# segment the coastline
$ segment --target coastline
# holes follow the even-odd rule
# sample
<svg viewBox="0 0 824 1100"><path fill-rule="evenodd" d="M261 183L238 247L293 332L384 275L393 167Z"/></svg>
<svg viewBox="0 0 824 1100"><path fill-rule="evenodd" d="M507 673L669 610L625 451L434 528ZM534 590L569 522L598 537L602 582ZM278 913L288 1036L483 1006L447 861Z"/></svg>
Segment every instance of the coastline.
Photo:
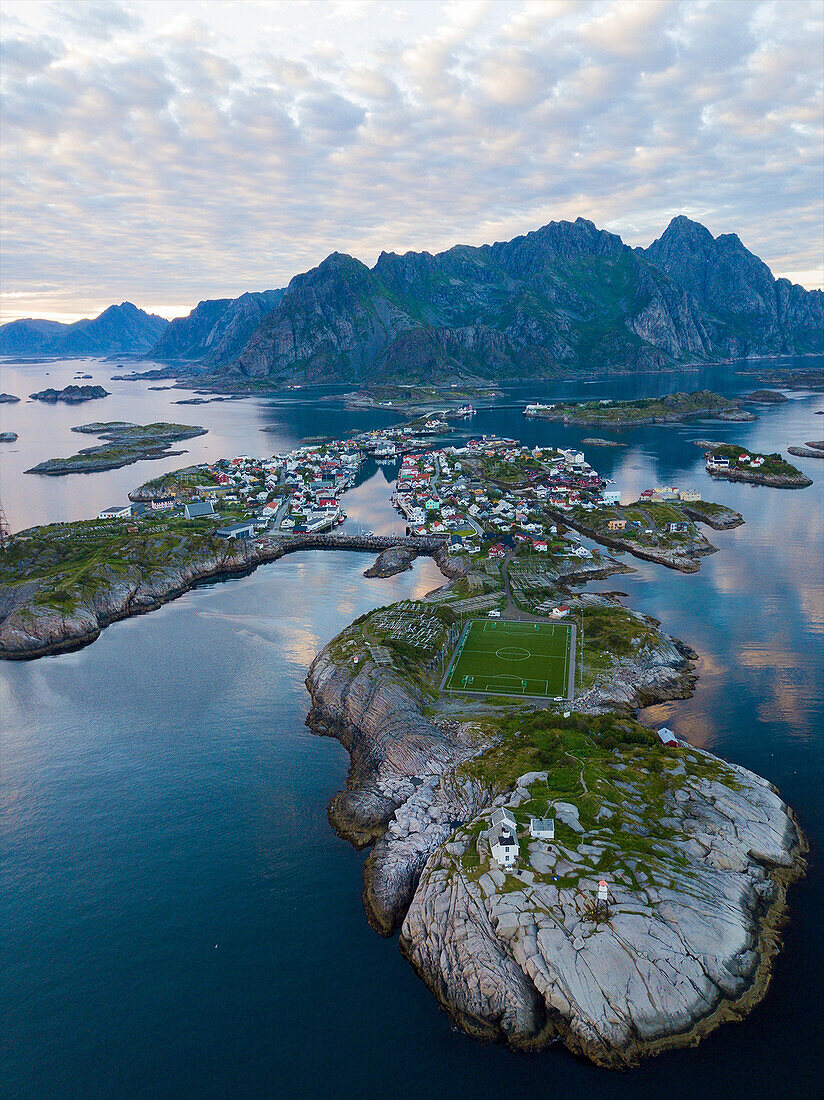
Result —
<svg viewBox="0 0 824 1100"><path fill-rule="evenodd" d="M336 639L314 660L306 680L313 702L306 724L317 734L336 737L351 755L346 787L329 804L329 820L336 832L359 848L373 846L364 865L363 900L369 925L386 937L403 925L399 948L456 1025L482 1041L503 1041L518 1050L538 1050L560 1037L569 1049L606 1068L625 1068L664 1050L693 1045L724 1021L742 1018L766 995L787 912L787 888L806 871L807 841L791 810L781 802L772 786L746 770L700 751L701 758L749 783L775 817L772 828L784 831L782 844L749 862L766 869L755 897L766 901L740 911L753 939L747 972L718 995L689 1026L648 1038L638 1035L611 1048L600 1036L585 1041L562 1012L543 1005L522 956L499 942L498 927L479 912L483 908L475 886L461 892L450 872L466 835L477 836L477 821L497 805L517 802L511 786L502 794L461 772L495 744L471 715L462 721L423 715L423 702L396 671L369 665L356 671L340 666L332 652ZM466 976L463 937L470 934L473 956L480 950L478 965L497 975L489 989L489 1016L467 1008L465 999L480 996L471 974ZM685 696L662 675L656 697L647 701L639 690L634 705ZM742 799L702 781L706 796ZM735 875L739 856L730 855L731 863L717 863ZM516 796L536 772L515 781ZM421 936L432 942L422 955Z"/></svg>
<svg viewBox="0 0 824 1100"><path fill-rule="evenodd" d="M214 546L205 547L202 555L190 557L152 577L151 582L146 581L136 568L131 578L118 578L102 596L83 603L74 613L45 611L39 616L25 606L33 592L23 590L23 600L15 602L10 585L0 596L0 660L30 660L79 649L93 643L107 625L156 610L204 582L246 575L261 565L276 561L287 553L316 549L348 550L381 553L389 544L410 546L416 553L438 558L438 548L429 540L410 541L404 536L307 536L303 538L269 540L269 546L259 544L251 554L245 544L225 543L219 555ZM22 609L23 615L9 625L11 617ZM22 582L16 589L25 589L27 582Z"/></svg>
<svg viewBox="0 0 824 1100"><path fill-rule="evenodd" d="M707 472L713 479L733 481L782 489L802 489L813 485L813 480L800 473L798 476L766 475L755 471L732 469L726 470L708 467Z"/></svg>

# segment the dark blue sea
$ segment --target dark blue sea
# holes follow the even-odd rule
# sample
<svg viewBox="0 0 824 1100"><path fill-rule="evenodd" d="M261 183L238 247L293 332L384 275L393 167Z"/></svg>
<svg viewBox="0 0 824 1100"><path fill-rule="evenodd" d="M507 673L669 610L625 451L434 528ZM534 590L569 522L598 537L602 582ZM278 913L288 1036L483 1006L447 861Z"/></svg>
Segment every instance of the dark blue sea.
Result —
<svg viewBox="0 0 824 1100"><path fill-rule="evenodd" d="M769 777L796 811L812 843L809 874L790 894L790 919L769 994L744 1022L725 1024L696 1048L663 1055L626 1074L597 1070L557 1046L533 1056L477 1044L454 1029L397 949L368 928L361 903L361 855L334 835L326 819L327 802L346 780L347 756L337 741L313 736L304 724L310 700L303 681L312 658L345 625L370 608L426 592L444 579L428 558L391 580L363 578L368 555L318 552L290 556L241 579L203 586L156 612L111 626L85 650L33 662L0 664L2 834L0 859L0 1092L7 1098L244 1097L565 1097L821 1097L824 1078L824 878L822 874L824 746L824 461L793 459L816 483L800 492L709 481L695 439L728 439L765 452L824 437L824 397L801 390L748 424L700 424L617 433L578 431L522 418L524 401L562 396L628 397L708 386L732 395L755 387L731 367L701 373L518 388L467 424L471 432L495 431L532 443L571 445L586 435L613 435L626 448L585 448L590 462L627 492L662 483L694 488L743 512L747 525L709 538L719 549L690 577L627 558L637 571L592 586L628 593L626 602L652 615L701 654L696 695L652 712L694 742ZM3 429L18 431L20 442L2 452L2 495L12 528L93 513L162 469L227 453L267 454L310 436L394 423L393 413L348 413L332 389L174 409L180 391L149 391L145 383L113 383L105 408L63 409L24 403L3 409ZM162 419L210 426L185 457L108 473L41 480L22 471L37 461L77 449L68 428L92 419ZM391 531L390 467L367 466L345 504L351 524ZM43 366L5 366L2 389L24 395L42 382ZM87 369L106 384L113 367L77 361L49 366L51 386Z"/></svg>

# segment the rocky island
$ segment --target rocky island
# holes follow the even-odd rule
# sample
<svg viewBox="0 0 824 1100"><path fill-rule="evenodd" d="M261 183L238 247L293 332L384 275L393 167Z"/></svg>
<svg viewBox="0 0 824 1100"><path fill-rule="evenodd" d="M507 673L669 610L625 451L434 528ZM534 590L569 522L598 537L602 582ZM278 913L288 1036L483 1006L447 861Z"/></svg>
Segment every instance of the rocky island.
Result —
<svg viewBox="0 0 824 1100"><path fill-rule="evenodd" d="M343 399L345 407L353 409L380 408L389 409L411 417L420 417L430 414L453 415L460 409L471 407L472 402L479 401L489 402L502 396L502 391L490 386L473 386L461 383L456 385L427 386L421 385L396 385L384 384L372 386L345 394Z"/></svg>
<svg viewBox="0 0 824 1100"><path fill-rule="evenodd" d="M5 393L0 393L0 404L5 404L16 403L20 401L20 398L11 394Z"/></svg>
<svg viewBox="0 0 824 1100"><path fill-rule="evenodd" d="M824 390L824 368L817 366L802 367L792 366L776 366L758 372L757 377L760 382L780 385L784 388L795 391L804 390L820 391ZM737 372L741 374L745 374L749 376L749 372Z"/></svg>
<svg viewBox="0 0 824 1100"><path fill-rule="evenodd" d="M124 422L98 422L75 427L71 430L83 434L96 435L107 441L94 447L81 449L77 454L64 458L49 459L26 471L30 473L56 476L73 473L90 473L119 468L144 459L164 458L184 453L170 449L170 444L206 434L207 429L197 426L183 425L163 422L141 425Z"/></svg>
<svg viewBox="0 0 824 1100"><path fill-rule="evenodd" d="M786 886L804 871L806 843L789 810L768 782L678 740L668 746L629 715L629 708L682 694L691 663L681 644L661 633L651 621L597 599L585 615L620 615L628 631L627 656L601 651L604 669L564 714L524 702L507 709L500 700L464 699L459 708L438 694L429 650L415 652L389 631L392 608L367 616L335 638L312 665L307 682L314 703L307 722L317 732L339 738L352 757L347 787L330 803L330 822L356 846L373 845L364 867L364 902L370 923L384 935L401 928L400 948L458 1026L482 1040L502 1040L519 1049L536 1049L560 1037L570 1049L603 1066L625 1066L668 1047L691 1044L723 1020L740 1017L765 994L786 906ZM491 814L504 808L516 825L518 856L511 867L501 867L491 850ZM552 841L530 838L532 818L552 818ZM399 606L395 620L415 614L431 618L432 596L418 605ZM596 905L600 880L608 882L607 901Z"/></svg>
<svg viewBox="0 0 824 1100"><path fill-rule="evenodd" d="M767 455L751 452L743 447L733 444L711 444L705 452L707 472L714 478L748 483L776 488L798 489L810 486L813 482L795 467L785 461L778 452Z"/></svg>
<svg viewBox="0 0 824 1100"><path fill-rule="evenodd" d="M812 458L824 458L824 441L807 441L804 447L796 446L790 446L787 452L797 457Z"/></svg>
<svg viewBox="0 0 824 1100"><path fill-rule="evenodd" d="M613 447L626 447L625 443L597 437L587 437L582 440L582 444L588 446Z"/></svg>
<svg viewBox="0 0 824 1100"><path fill-rule="evenodd" d="M106 397L111 394L101 386L71 384L60 390L48 388L30 395L30 399L53 404L59 402L70 404L77 404Z"/></svg>
<svg viewBox="0 0 824 1100"><path fill-rule="evenodd" d="M559 403L551 405L533 404L526 407L524 414L528 417L584 427L628 428L656 424L666 425L699 419L750 421L755 419L754 415L740 408L739 404L711 391L706 390L689 393L676 393L660 398L648 398L631 401L598 400L575 403Z"/></svg>
<svg viewBox="0 0 824 1100"><path fill-rule="evenodd" d="M742 398L746 401L759 404L779 404L786 403L788 399L786 395L777 391L768 389L759 389Z"/></svg>

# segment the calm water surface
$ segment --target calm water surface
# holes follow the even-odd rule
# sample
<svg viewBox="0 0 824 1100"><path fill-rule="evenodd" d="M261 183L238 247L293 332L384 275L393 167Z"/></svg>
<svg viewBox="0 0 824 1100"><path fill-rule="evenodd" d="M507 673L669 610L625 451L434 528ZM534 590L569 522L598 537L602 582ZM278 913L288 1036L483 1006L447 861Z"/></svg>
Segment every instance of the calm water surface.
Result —
<svg viewBox="0 0 824 1100"><path fill-rule="evenodd" d="M348 757L336 741L314 737L303 724L309 701L303 682L310 660L335 633L369 608L427 591L443 580L429 559L388 581L361 576L371 559L361 554L296 554L240 580L202 587L153 614L116 624L88 649L35 662L1 665L2 789L0 1089L9 1097L356 1097L469 1096L502 1091L521 1097L760 1096L821 1094L824 880L821 875L824 681L823 462L798 460L816 484L798 493L708 481L695 438L731 439L767 452L822 436L822 396L801 393L752 424L640 429L620 436L626 449L588 449L588 458L629 495L653 483L689 484L745 513L746 526L709 537L721 549L689 577L646 564L592 587L616 589L702 653L695 697L656 710L690 739L769 777L798 812L813 844L809 876L791 895L791 918L769 996L742 1024L727 1024L694 1050L664 1055L627 1074L609 1074L580 1063L557 1046L533 1057L478 1045L456 1032L396 949L367 927L360 898L362 857L328 828L325 805L345 779ZM21 433L16 467L3 450L3 497L13 527L95 511L177 459L84 478L23 478L22 468L78 444L67 427L93 419L178 419L210 426L210 435L188 444L194 461L224 453L266 453L318 432L338 434L382 419L294 397L171 407L179 392L149 392L144 384L113 383L124 392L77 410L25 404L3 409L3 428ZM390 468L368 465L345 502L349 525L390 531L395 518L388 504ZM571 444L591 433L523 420L519 406L480 412L470 430L506 433L530 442ZM694 376L578 386L580 396L627 396L708 385L731 393L748 388L746 379ZM86 370L75 362L11 383L5 367L2 389L23 394ZM510 400L559 394L547 385L507 395Z"/></svg>

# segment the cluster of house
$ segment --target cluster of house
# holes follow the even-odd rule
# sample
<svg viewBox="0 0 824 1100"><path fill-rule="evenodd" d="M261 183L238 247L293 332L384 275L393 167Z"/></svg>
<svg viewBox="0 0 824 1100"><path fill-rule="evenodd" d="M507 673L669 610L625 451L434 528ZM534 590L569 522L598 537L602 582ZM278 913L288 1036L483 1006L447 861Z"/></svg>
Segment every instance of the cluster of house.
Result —
<svg viewBox="0 0 824 1100"><path fill-rule="evenodd" d="M734 461L726 456L718 455L714 452L705 452L706 466L707 470L725 470L745 466L756 470L764 464L764 457L760 455L751 455L747 453L740 453Z"/></svg>
<svg viewBox="0 0 824 1100"><path fill-rule="evenodd" d="M199 518L216 514L211 500L195 500L183 502L179 502L172 496L153 499L145 503L132 503L124 505L116 505L105 508L98 513L98 520L121 520L136 519L159 512L177 513L188 519Z"/></svg>
<svg viewBox="0 0 824 1100"><path fill-rule="evenodd" d="M186 499L171 495L141 504L116 505L102 510L98 518L102 520L137 519L152 512L165 511L191 518L216 516L216 503L248 512L246 519L217 529L216 535L227 538L250 538L263 531L271 529L297 533L324 531L344 522L346 515L340 507L340 497L352 484L359 467L367 455L394 462L407 448L427 446L422 436L447 427L444 421L432 418L414 431L407 428L373 430L350 440L335 441L325 446L305 446L264 459L243 455L221 460L205 468L212 476L212 484L186 488Z"/></svg>
<svg viewBox="0 0 824 1100"><path fill-rule="evenodd" d="M617 500L621 494L604 490L605 481L587 464L581 451L522 446L509 439L487 436L460 447L454 446L418 454L408 453L402 461L392 502L408 521L410 533L422 535L432 533L450 534L450 551L474 554L486 549L490 558L502 557L517 542L528 541L536 552L547 552L558 528L544 515L545 507L565 512L578 505L593 507L593 493L600 503ZM510 489L495 486L477 473L477 458L493 458L508 465L527 460L529 487ZM581 545L573 551L579 557L591 557L591 552Z"/></svg>
<svg viewBox="0 0 824 1100"><path fill-rule="evenodd" d="M656 488L643 490L639 495L639 503L674 502L698 502L702 500L700 491L693 489L682 489L675 487L654 487Z"/></svg>
<svg viewBox="0 0 824 1100"><path fill-rule="evenodd" d="M519 852L519 845L517 833L517 824L513 814L508 808L500 808L493 812L487 837L492 855L501 868L511 868L517 863ZM541 818L531 817L529 827L529 839L553 841L555 837L555 821L551 818Z"/></svg>
<svg viewBox="0 0 824 1100"><path fill-rule="evenodd" d="M339 497L352 483L364 455L355 441L343 441L326 448L304 447L265 460L243 455L219 461L207 468L214 482L186 492L196 494L194 499L180 500L172 496L155 499L143 504L118 505L102 510L97 518L105 520L138 518L153 512L166 511L192 519L214 517L217 502L251 513L244 520L218 529L216 535L226 538L249 538L272 527L299 532L326 530L344 521L345 515L340 508Z"/></svg>
<svg viewBox="0 0 824 1100"><path fill-rule="evenodd" d="M242 456L216 463L211 469L220 489L227 491L224 499L254 510L250 523L257 529L277 528L298 533L325 530L343 522L345 516L340 507L339 498L352 483L363 456L355 441L343 441L324 447L306 446L263 460Z"/></svg>
<svg viewBox="0 0 824 1100"><path fill-rule="evenodd" d="M523 415L528 418L534 418L539 417L555 408L557 404L546 404L538 402L534 402L526 405L523 411ZM609 406L613 404L612 399L601 399L597 401L583 403L581 408L596 408L599 406ZM570 416L568 414L563 417L565 421L569 420Z"/></svg>

